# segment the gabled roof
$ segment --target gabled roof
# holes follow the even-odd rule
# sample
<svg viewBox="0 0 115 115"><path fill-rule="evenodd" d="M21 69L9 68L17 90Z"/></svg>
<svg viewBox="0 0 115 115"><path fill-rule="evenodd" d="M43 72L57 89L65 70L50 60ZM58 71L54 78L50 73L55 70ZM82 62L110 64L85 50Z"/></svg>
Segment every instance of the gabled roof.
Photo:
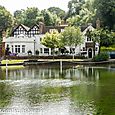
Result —
<svg viewBox="0 0 115 115"><path fill-rule="evenodd" d="M20 24L14 28L12 33L21 26L21 27L27 31L30 29L30 28L22 24Z"/></svg>
<svg viewBox="0 0 115 115"><path fill-rule="evenodd" d="M22 24L19 24L28 31L30 28Z"/></svg>
<svg viewBox="0 0 115 115"><path fill-rule="evenodd" d="M34 24L28 31L32 31L30 30L33 29L36 25L39 30L39 25L38 24Z"/></svg>

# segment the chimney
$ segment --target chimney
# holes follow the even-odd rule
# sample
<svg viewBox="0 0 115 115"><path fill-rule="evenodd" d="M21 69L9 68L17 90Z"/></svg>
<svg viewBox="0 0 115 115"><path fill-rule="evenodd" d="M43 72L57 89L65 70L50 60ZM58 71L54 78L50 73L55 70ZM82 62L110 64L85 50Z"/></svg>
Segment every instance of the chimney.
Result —
<svg viewBox="0 0 115 115"><path fill-rule="evenodd" d="M2 56L6 55L5 54L5 45L6 33L5 31L2 31Z"/></svg>
<svg viewBox="0 0 115 115"><path fill-rule="evenodd" d="M100 22L99 17L96 21L96 29L99 29L100 27Z"/></svg>
<svg viewBox="0 0 115 115"><path fill-rule="evenodd" d="M39 22L39 24L40 34L44 34L45 32L45 24L43 22Z"/></svg>
<svg viewBox="0 0 115 115"><path fill-rule="evenodd" d="M5 42L6 36L6 32L4 31L2 31L2 42Z"/></svg>

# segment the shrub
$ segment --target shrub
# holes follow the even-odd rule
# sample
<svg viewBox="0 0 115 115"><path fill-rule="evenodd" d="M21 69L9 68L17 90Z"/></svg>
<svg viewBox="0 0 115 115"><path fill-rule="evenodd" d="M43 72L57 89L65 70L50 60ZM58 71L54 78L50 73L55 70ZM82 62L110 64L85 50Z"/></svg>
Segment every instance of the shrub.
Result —
<svg viewBox="0 0 115 115"><path fill-rule="evenodd" d="M109 59L109 55L106 53L100 53L100 54L95 56L93 59L93 61L98 61L96 62L101 61L107 61Z"/></svg>
<svg viewBox="0 0 115 115"><path fill-rule="evenodd" d="M36 55L39 55L39 50L37 50L35 51Z"/></svg>
<svg viewBox="0 0 115 115"><path fill-rule="evenodd" d="M106 52L104 51L108 52L106 51L112 52L110 51L115 51L115 46L111 47L101 47L101 52Z"/></svg>
<svg viewBox="0 0 115 115"><path fill-rule="evenodd" d="M29 54L27 55L32 55L32 51L30 50L29 49L27 53Z"/></svg>

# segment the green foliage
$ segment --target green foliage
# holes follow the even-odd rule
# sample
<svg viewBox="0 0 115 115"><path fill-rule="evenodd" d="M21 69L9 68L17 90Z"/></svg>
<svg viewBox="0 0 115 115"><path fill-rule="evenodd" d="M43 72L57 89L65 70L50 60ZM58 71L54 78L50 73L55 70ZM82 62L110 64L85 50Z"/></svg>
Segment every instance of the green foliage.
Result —
<svg viewBox="0 0 115 115"><path fill-rule="evenodd" d="M65 17L65 11L57 7L51 7L47 9L53 14L56 14L57 16L58 17L62 19Z"/></svg>
<svg viewBox="0 0 115 115"><path fill-rule="evenodd" d="M93 57L93 61L97 62L102 61L107 61L109 59L109 55L106 53L100 53L100 54Z"/></svg>
<svg viewBox="0 0 115 115"><path fill-rule="evenodd" d="M5 31L10 32L6 30L12 29L11 28L13 24L13 18L11 14L10 15L10 11L9 13L5 8L6 7L0 6L0 37L2 37L2 31L5 30ZM6 34L8 34L7 32Z"/></svg>
<svg viewBox="0 0 115 115"><path fill-rule="evenodd" d="M85 0L78 0L80 1L76 0L72 0L68 2L68 6L69 10L67 16L67 17L71 17L77 15L79 15L79 11L81 10L82 6L85 2Z"/></svg>
<svg viewBox="0 0 115 115"><path fill-rule="evenodd" d="M115 51L115 47L101 47L101 52L110 51Z"/></svg>
<svg viewBox="0 0 115 115"><path fill-rule="evenodd" d="M80 26L88 23L92 23L90 22L94 23L96 13L96 9L94 8L93 7L93 0L88 0L84 2L83 3L80 7L79 5L80 8L79 11L75 11L75 9L74 12L75 12L74 15L73 15L66 20L69 24L69 25L74 26L72 25L76 26Z"/></svg>
<svg viewBox="0 0 115 115"><path fill-rule="evenodd" d="M63 33L62 32L63 39L62 37L62 42L64 45L65 46L66 45L71 46L75 46L75 47L83 42L83 38L80 28L78 27L75 28L74 26L69 26L71 27L66 27Z"/></svg>
<svg viewBox="0 0 115 115"><path fill-rule="evenodd" d="M80 15L76 15L76 16L71 17L66 20L69 25L72 26L81 26L83 24L82 17Z"/></svg>
<svg viewBox="0 0 115 115"><path fill-rule="evenodd" d="M29 27L33 26L33 25L38 23L39 21L43 21L43 17L39 9L35 7L30 7L32 8L28 8L25 10L18 10L14 12L15 24L15 25L19 24L23 24L29 26Z"/></svg>
<svg viewBox="0 0 115 115"><path fill-rule="evenodd" d="M85 24L90 23L94 23L95 20L96 10L93 6L94 2L94 0L88 0L84 3L86 4L83 4L83 5L79 13L79 14L82 19L82 23Z"/></svg>
<svg viewBox="0 0 115 115"><path fill-rule="evenodd" d="M14 13L14 24L16 25L20 24L24 24L24 17L25 19L24 14L24 10L16 10Z"/></svg>
<svg viewBox="0 0 115 115"><path fill-rule="evenodd" d="M53 21L52 14L47 10L43 10L42 13L44 18L44 22L46 26L50 26L53 25Z"/></svg>
<svg viewBox="0 0 115 115"><path fill-rule="evenodd" d="M44 37L45 38L43 38L41 43L47 47L54 49L54 48L58 48L62 47L61 40L61 34L58 33L58 31L53 31L50 33L46 33Z"/></svg>
<svg viewBox="0 0 115 115"><path fill-rule="evenodd" d="M95 44L96 42L99 43L99 52L100 54L100 49L102 46L109 47L109 46L114 44L115 42L115 38L114 40L115 36L114 38L114 32L110 32L108 29L104 29L100 28L102 29L95 29L94 31L90 31L89 34L89 35L92 39L94 42Z"/></svg>
<svg viewBox="0 0 115 115"><path fill-rule="evenodd" d="M115 0L95 0L94 4L96 9L97 9L96 15L99 19L100 18L101 21L104 27L106 26L110 29L111 29L115 30Z"/></svg>

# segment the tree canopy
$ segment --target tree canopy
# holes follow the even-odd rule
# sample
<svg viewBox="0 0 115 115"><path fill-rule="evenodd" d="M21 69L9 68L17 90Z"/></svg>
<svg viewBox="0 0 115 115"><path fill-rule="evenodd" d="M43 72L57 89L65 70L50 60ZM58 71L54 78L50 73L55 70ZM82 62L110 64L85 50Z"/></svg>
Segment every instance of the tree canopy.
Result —
<svg viewBox="0 0 115 115"><path fill-rule="evenodd" d="M65 17L65 11L61 9L58 7L51 7L47 9L52 13L55 14L62 19Z"/></svg>
<svg viewBox="0 0 115 115"><path fill-rule="evenodd" d="M2 31L6 31L8 35L8 32L11 28L13 25L13 18L9 11L8 11L4 8L6 7L0 6L0 39L2 35Z"/></svg>
<svg viewBox="0 0 115 115"><path fill-rule="evenodd" d="M95 0L94 5L97 10L96 15L96 17L100 18L101 21L104 27L106 26L110 29L111 29L115 30L115 0Z"/></svg>
<svg viewBox="0 0 115 115"><path fill-rule="evenodd" d="M62 46L61 41L61 34L57 33L59 32L55 30L55 31L50 32L52 33L46 33L44 37L43 38L41 43L47 47L54 49L55 48L60 48Z"/></svg>
<svg viewBox="0 0 115 115"><path fill-rule="evenodd" d="M63 33L62 31L62 37L63 35L62 42L63 44L68 46L73 47L74 46L75 47L83 42L83 38L82 33L79 27L69 26L70 27L66 27L64 31Z"/></svg>

